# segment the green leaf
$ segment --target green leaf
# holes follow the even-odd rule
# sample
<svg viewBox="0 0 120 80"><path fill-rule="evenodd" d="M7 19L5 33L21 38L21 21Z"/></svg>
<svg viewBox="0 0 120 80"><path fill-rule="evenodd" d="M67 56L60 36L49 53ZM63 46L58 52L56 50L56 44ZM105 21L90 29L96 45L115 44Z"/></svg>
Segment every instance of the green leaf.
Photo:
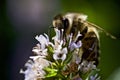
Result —
<svg viewBox="0 0 120 80"><path fill-rule="evenodd" d="M72 53L73 52L68 52L67 55L67 57L65 61L63 62L66 64L67 64L71 61L73 56Z"/></svg>
<svg viewBox="0 0 120 80"><path fill-rule="evenodd" d="M47 47L48 51L49 54L53 54L53 50L54 51L52 46L48 45L50 46Z"/></svg>
<svg viewBox="0 0 120 80"><path fill-rule="evenodd" d="M52 46L48 45L50 46L47 46L48 52L47 50L48 54L46 57L46 59L52 62L54 61L53 56L54 52L52 51L54 51Z"/></svg>
<svg viewBox="0 0 120 80"><path fill-rule="evenodd" d="M44 70L45 70L47 74L46 73L45 77L53 77L57 75L58 70L56 69L52 69L48 67L44 68Z"/></svg>

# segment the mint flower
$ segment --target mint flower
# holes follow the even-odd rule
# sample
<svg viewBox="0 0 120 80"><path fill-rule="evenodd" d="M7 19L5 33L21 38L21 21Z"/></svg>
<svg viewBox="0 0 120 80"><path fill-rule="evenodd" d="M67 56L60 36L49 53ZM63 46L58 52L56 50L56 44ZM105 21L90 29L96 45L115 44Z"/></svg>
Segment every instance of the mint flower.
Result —
<svg viewBox="0 0 120 80"><path fill-rule="evenodd" d="M88 73L86 72L90 71L94 69L97 69L95 65L94 66L94 62L89 61L91 62L89 62L85 60L79 65L79 70L84 73Z"/></svg>
<svg viewBox="0 0 120 80"><path fill-rule="evenodd" d="M59 47L58 49L54 51L53 57L56 61L57 60L61 59L63 62L66 58L66 54L68 53L67 48L63 48L62 51Z"/></svg>
<svg viewBox="0 0 120 80"><path fill-rule="evenodd" d="M32 52L37 55L44 56L44 57L47 56L47 49L41 49L41 45L39 44L38 44L33 48Z"/></svg>
<svg viewBox="0 0 120 80"><path fill-rule="evenodd" d="M42 69L45 67L49 66L50 62L49 64L49 60L48 62L47 60L40 57L35 57L37 56L33 57L30 57L34 60L32 61L33 60L28 60L28 61L25 65L26 69L27 68L24 72L21 68L20 73L26 74L25 75L25 79L23 80L36 80L40 78L44 78L45 73L46 74L44 70Z"/></svg>
<svg viewBox="0 0 120 80"><path fill-rule="evenodd" d="M69 47L71 51L75 49L79 48L83 45L82 44L81 40L77 41L79 36L82 36L79 31L75 39L73 41L73 34L69 35L68 38L69 39L70 39L69 43Z"/></svg>
<svg viewBox="0 0 120 80"><path fill-rule="evenodd" d="M80 41L76 42L78 43L72 42L70 45L70 49L71 51L77 48L80 48L82 46L82 42Z"/></svg>
<svg viewBox="0 0 120 80"><path fill-rule="evenodd" d="M36 36L35 39L37 39L39 42L41 46L41 49L45 49L45 48L49 43L49 38L47 34L43 34L46 36L40 35L41 36Z"/></svg>
<svg viewBox="0 0 120 80"><path fill-rule="evenodd" d="M74 35L74 38L72 33L68 35L64 36L64 30L59 30L55 28L54 30L56 35L51 38L46 34L37 36L35 38L38 42L35 47L33 47L32 51L34 54L28 58L30 59L25 63L26 70L21 69L20 72L21 73L25 75L25 76L24 80L96 80L100 80L100 78L98 79L98 75L91 75L92 70L93 71L97 71L97 68L95 64L94 66L94 61L92 61L82 60L82 54L79 53L83 43L81 42L83 41L79 40L79 37L82 36L78 31L76 38ZM52 41L49 40L53 39L52 40Z"/></svg>

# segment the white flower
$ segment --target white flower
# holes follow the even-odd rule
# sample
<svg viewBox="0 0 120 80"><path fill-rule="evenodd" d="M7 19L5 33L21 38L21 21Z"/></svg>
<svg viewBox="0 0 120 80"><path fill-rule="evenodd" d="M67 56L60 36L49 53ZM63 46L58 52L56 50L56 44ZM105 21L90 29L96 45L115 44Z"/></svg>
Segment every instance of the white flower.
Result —
<svg viewBox="0 0 120 80"><path fill-rule="evenodd" d="M28 62L24 65L28 68L24 71L22 70L20 70L20 74L21 73L25 74L25 80L36 80L40 78L44 78L45 76L44 75L46 74L44 70L42 69L50 65L50 62L45 59L41 58L41 56L31 56L30 58L34 60L32 61L33 60L28 60Z"/></svg>
<svg viewBox="0 0 120 80"><path fill-rule="evenodd" d="M59 47L59 49L55 50L53 55L53 59L57 60L61 59L63 62L66 58L66 54L68 53L67 48L63 48L62 51Z"/></svg>
<svg viewBox="0 0 120 80"><path fill-rule="evenodd" d="M20 73L26 74L25 75L25 79L23 80L35 80L37 78L36 74L37 76L36 72L37 74L36 70L34 70L32 69L34 65L34 64L31 60L27 60L29 61L25 64L25 68L26 66L27 68L24 72L21 68Z"/></svg>
<svg viewBox="0 0 120 80"><path fill-rule="evenodd" d="M44 34L44 37L43 35L37 36L34 38L38 40L41 46L42 51L44 48L45 50L46 45L47 47L49 43L49 38L47 34Z"/></svg>
<svg viewBox="0 0 120 80"><path fill-rule="evenodd" d="M39 54L40 50L41 52L40 44L37 44L35 47L34 46L32 51L36 54Z"/></svg>
<svg viewBox="0 0 120 80"><path fill-rule="evenodd" d="M93 61L87 62L89 61L84 60L79 66L80 71L84 73L85 73L94 69L96 69L96 64L95 66Z"/></svg>
<svg viewBox="0 0 120 80"><path fill-rule="evenodd" d="M62 33L59 31L61 30L59 30L55 28L55 30L54 28L56 35L51 39L55 40L59 40L60 41Z"/></svg>
<svg viewBox="0 0 120 80"><path fill-rule="evenodd" d="M69 37L69 47L71 51L77 48L80 48L82 46L82 43L81 40L78 40L78 38L79 36L82 36L79 31L76 37L74 40L72 39L73 38L73 34L71 34L68 36ZM78 40L78 41L77 40Z"/></svg>
<svg viewBox="0 0 120 80"><path fill-rule="evenodd" d="M56 29L55 30L56 35L51 39L54 40L54 48L58 48L59 46L60 44L61 46L62 40L60 38L62 34L61 35L60 30Z"/></svg>
<svg viewBox="0 0 120 80"><path fill-rule="evenodd" d="M38 44L33 48L32 52L33 52L38 55L45 56L47 55L47 49L45 48L46 49L41 49L40 45L41 46L42 45Z"/></svg>
<svg viewBox="0 0 120 80"><path fill-rule="evenodd" d="M55 28L54 30L55 30L56 35L52 38L53 42L53 43L49 41L49 38L47 34L37 36L34 38L40 42L34 47L32 51L36 54L35 56L31 56L29 57L30 59L25 65L25 66L27 69L23 71L21 68L20 73L23 73L25 75L25 79L23 80L41 80L47 77L44 75L47 75L53 77L58 74L59 76L59 73L55 73L51 71L50 74L48 71L48 75L45 71L45 68L48 68L50 70L54 70L55 67L55 69L55 70L59 71L59 68L57 70L56 68L59 67L64 67L60 65L56 65L54 61L58 60L62 60L62 63L64 60L68 60L70 59L71 61L68 62L68 65L67 63L63 63L65 66L64 70L66 67L67 69L66 65L67 66L73 62L74 64L75 62L75 67L73 65L73 68L77 68L78 69L73 70L72 74L73 73L78 71L74 71L76 70L81 71L83 73L85 73L93 69L96 69L96 65L94 65L94 61L90 61L84 60L81 62L82 54L79 54L79 52L81 48L80 48L82 45L82 41L80 40L80 36L82 36L79 31L77 34L77 36L73 36L73 34L72 33L67 35L63 34L64 33L64 29L59 30ZM74 80L82 80L80 76L75 76L77 77L71 76L70 76L71 78L74 77ZM97 75L93 76L89 76L91 77L88 79L95 80ZM72 54L67 55L68 51L69 49L70 51L68 52ZM68 56L71 55L73 56L70 56L70 58L68 58ZM62 73L63 71L60 69L60 70ZM71 74L72 73L68 74L71 75ZM67 58L69 59L65 59Z"/></svg>
<svg viewBox="0 0 120 80"><path fill-rule="evenodd" d="M72 42L71 42L69 46L71 51L77 48L80 48L82 46L82 42L80 41L76 42L78 43Z"/></svg>
<svg viewBox="0 0 120 80"><path fill-rule="evenodd" d="M73 54L72 59L71 61L74 62L79 65L81 61L81 56L83 55L79 54L79 49L75 49L72 53Z"/></svg>

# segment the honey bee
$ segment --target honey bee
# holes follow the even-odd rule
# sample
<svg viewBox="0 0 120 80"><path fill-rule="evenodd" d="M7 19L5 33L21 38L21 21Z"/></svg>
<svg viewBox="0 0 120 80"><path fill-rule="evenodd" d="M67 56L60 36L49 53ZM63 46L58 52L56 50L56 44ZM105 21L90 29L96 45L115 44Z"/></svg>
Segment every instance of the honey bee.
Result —
<svg viewBox="0 0 120 80"><path fill-rule="evenodd" d="M53 22L53 27L56 28L61 31L63 29L64 29L63 36L61 36L61 38L65 38L68 35L72 33L73 35L73 40L77 35L80 30L80 34L82 34L82 36L81 36L77 39L82 41L82 47L80 49L80 54L79 52L80 56L82 53L82 60L92 61L96 62L93 64L98 65L99 61L99 55L100 51L99 47L100 49L99 45L100 47L99 35L99 31L102 31L106 33L106 35L110 36L111 38L116 39L116 37L115 37L100 27L88 21L87 20L87 15L80 13L69 13L65 14L59 14L54 17Z"/></svg>

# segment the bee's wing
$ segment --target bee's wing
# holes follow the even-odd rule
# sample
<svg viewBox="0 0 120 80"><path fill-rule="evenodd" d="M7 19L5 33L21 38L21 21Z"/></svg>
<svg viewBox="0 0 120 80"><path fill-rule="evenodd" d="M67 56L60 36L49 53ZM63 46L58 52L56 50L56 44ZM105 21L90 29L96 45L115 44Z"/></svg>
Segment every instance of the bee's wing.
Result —
<svg viewBox="0 0 120 80"><path fill-rule="evenodd" d="M117 39L117 38L102 28L90 22L86 21L87 24L96 28L99 30L104 32L105 34L113 39Z"/></svg>

